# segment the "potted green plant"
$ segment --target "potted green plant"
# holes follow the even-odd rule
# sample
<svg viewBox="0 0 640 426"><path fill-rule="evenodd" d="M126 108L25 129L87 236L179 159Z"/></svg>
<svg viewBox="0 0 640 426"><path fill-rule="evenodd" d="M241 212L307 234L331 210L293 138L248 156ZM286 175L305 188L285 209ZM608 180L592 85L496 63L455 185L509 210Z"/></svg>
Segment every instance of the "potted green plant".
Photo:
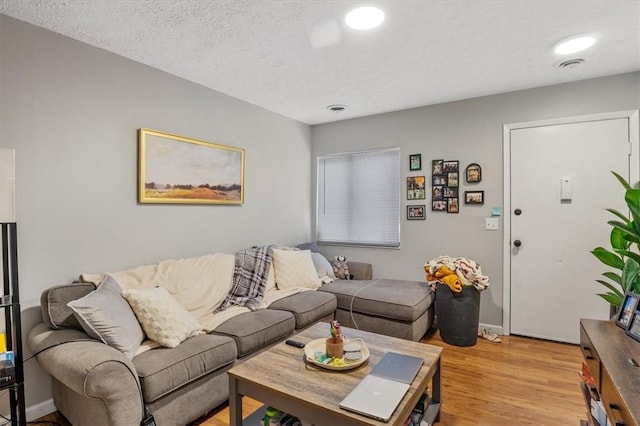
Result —
<svg viewBox="0 0 640 426"><path fill-rule="evenodd" d="M598 247L591 251L602 263L615 269L620 272L607 271L602 275L609 280L599 279L595 280L609 290L598 295L616 308L621 305L625 292L629 291L640 294L640 189L634 188L621 176L615 172L612 172L625 189L625 201L630 213L630 218L615 209L610 208L606 209L619 219L606 222L612 227L610 237L611 250L602 247Z"/></svg>

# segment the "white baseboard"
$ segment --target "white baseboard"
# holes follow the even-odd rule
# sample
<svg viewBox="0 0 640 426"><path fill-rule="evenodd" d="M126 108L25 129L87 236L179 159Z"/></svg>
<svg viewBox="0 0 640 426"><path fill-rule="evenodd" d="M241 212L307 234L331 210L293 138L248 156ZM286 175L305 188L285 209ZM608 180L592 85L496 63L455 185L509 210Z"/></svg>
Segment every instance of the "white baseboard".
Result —
<svg viewBox="0 0 640 426"><path fill-rule="evenodd" d="M26 417L28 422L34 421L34 420L57 411L52 398L37 404L27 407L26 412Z"/></svg>
<svg viewBox="0 0 640 426"><path fill-rule="evenodd" d="M479 333L482 329L489 329L493 332L498 335L503 335L503 329L502 325L498 325L483 323L479 323L478 328ZM434 318L433 326L437 328L437 317Z"/></svg>
<svg viewBox="0 0 640 426"><path fill-rule="evenodd" d="M478 329L479 331L483 329L491 330L493 332L498 335L503 335L503 329L502 325L494 325L490 324L480 323Z"/></svg>

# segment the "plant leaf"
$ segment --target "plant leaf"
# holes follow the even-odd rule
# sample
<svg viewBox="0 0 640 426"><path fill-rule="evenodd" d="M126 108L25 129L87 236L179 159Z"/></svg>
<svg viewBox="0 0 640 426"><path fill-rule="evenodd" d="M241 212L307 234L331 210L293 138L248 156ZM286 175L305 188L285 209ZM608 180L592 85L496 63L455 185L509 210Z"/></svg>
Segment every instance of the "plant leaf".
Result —
<svg viewBox="0 0 640 426"><path fill-rule="evenodd" d="M621 286L622 284L622 279L620 275L613 272L606 272L602 274L602 275L613 281Z"/></svg>
<svg viewBox="0 0 640 426"><path fill-rule="evenodd" d="M624 262L622 258L617 254L605 249L602 247L598 247L590 252L596 257L603 263L608 266L621 270L624 268Z"/></svg>
<svg viewBox="0 0 640 426"><path fill-rule="evenodd" d="M640 208L640 190L638 189L628 189L625 193L625 202L626 202L628 206L632 206L636 208Z"/></svg>
<svg viewBox="0 0 640 426"><path fill-rule="evenodd" d="M617 221L612 220L607 222L608 224L625 232L632 235L636 235L636 231L633 227L632 222L626 223L624 223Z"/></svg>
<svg viewBox="0 0 640 426"><path fill-rule="evenodd" d="M629 235L618 228L614 227L611 231L610 238L610 242L613 248L617 250L625 250L628 248L630 241L624 237Z"/></svg>
<svg viewBox="0 0 640 426"><path fill-rule="evenodd" d="M624 178L620 175L614 171L612 171L612 173L626 190L632 189L630 185L625 178Z"/></svg>
<svg viewBox="0 0 640 426"><path fill-rule="evenodd" d="M640 264L637 262L640 261L640 255L632 252L628 253L635 255L629 257L625 262L622 274L622 281L623 289L626 291L635 286L635 284L638 280L638 276L640 273Z"/></svg>
<svg viewBox="0 0 640 426"><path fill-rule="evenodd" d="M628 234L624 234L623 237L625 240L631 243L633 243L640 244L640 237L638 237L634 235Z"/></svg>
<svg viewBox="0 0 640 426"><path fill-rule="evenodd" d="M622 256L625 256L629 258L634 260L635 262L640 264L640 254L637 253L629 250L616 250L616 254L617 253ZM624 273L623 271L623 275L624 277ZM624 270L624 265L623 268Z"/></svg>
<svg viewBox="0 0 640 426"><path fill-rule="evenodd" d="M616 295L611 293L608 293L604 294L596 294L601 297L609 303L614 306L618 307L621 305L622 301L622 297Z"/></svg>
<svg viewBox="0 0 640 426"><path fill-rule="evenodd" d="M595 281L601 284L611 290L611 293L618 295L621 297L623 296L623 293L610 283L607 282L603 280L599 280L599 279Z"/></svg>
<svg viewBox="0 0 640 426"><path fill-rule="evenodd" d="M630 219L625 215L614 209L608 208L606 210L615 215L625 222L625 223L629 223L630 221Z"/></svg>
<svg viewBox="0 0 640 426"><path fill-rule="evenodd" d="M626 191L625 196L625 200L630 211L633 220L631 224L636 234L640 234L640 190L636 189L631 189Z"/></svg>

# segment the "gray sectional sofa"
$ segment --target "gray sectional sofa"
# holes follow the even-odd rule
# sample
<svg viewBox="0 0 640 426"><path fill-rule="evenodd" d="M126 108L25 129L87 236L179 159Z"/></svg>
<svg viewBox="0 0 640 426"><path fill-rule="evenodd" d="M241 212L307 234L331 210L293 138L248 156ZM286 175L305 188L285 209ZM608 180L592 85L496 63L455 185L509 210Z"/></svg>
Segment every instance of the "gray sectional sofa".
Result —
<svg viewBox="0 0 640 426"><path fill-rule="evenodd" d="M433 305L434 295L426 283L390 280L372 279L371 264L350 262L349 268L355 280L340 280L324 285L316 291L305 291L277 300L264 309L243 313L223 322L210 332L188 338L174 348L159 347L139 354L130 359L121 352L86 335L66 304L93 291L95 286L89 283L78 283L50 288L43 293L41 303L44 321L29 332L29 345L41 366L52 376L54 401L58 410L74 425L139 425L146 414L152 414L157 425L183 425L201 417L228 400L228 380L226 372L235 364L321 320L338 319L343 325L412 340L419 340L431 326L434 310Z"/></svg>

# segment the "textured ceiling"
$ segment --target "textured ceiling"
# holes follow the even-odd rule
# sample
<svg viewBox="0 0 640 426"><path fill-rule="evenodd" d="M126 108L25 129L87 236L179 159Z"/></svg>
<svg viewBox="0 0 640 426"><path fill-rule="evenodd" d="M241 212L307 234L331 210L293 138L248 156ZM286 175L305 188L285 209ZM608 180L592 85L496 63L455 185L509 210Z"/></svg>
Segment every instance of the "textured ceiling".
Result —
<svg viewBox="0 0 640 426"><path fill-rule="evenodd" d="M386 18L382 26L367 32L352 31L343 24L343 15L362 1L274 0L0 0L0 13L40 26L165 71L305 123L314 124L523 89L640 70L640 1L559 0L391 1L370 1L385 10ZM552 65L563 58L553 54L552 46L567 35L594 33L598 39L596 46L585 53L574 55L586 60L583 65L567 69L558 69ZM345 104L349 109L338 114L325 109L329 104Z"/></svg>

